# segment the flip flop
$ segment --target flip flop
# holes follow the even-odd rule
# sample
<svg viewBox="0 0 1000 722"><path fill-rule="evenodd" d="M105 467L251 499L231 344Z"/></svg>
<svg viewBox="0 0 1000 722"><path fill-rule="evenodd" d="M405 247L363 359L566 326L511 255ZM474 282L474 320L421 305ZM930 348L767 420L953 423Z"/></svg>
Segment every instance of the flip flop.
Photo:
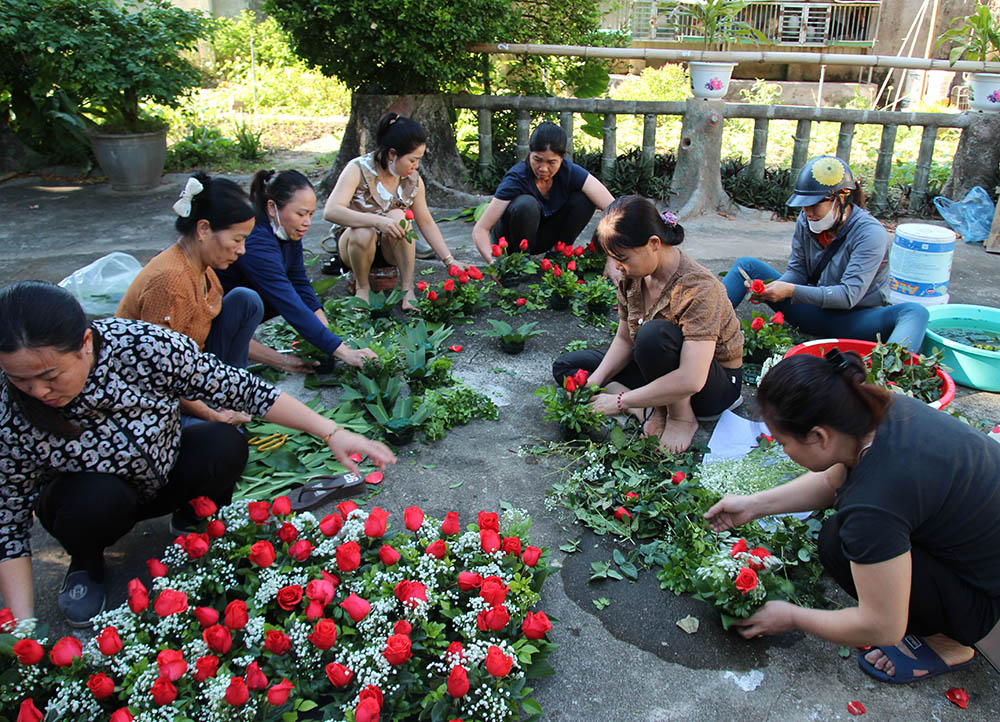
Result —
<svg viewBox="0 0 1000 722"><path fill-rule="evenodd" d="M936 676L964 668L973 663L974 657L967 662L950 666L919 636L910 634L904 637L903 642L914 655L915 659L910 657L895 646L878 647L889 659L895 667L895 674L891 676L876 668L864 658L867 652L860 652L857 659L861 670L875 679L892 684L905 684L926 680ZM914 676L914 670L927 670L926 675Z"/></svg>
<svg viewBox="0 0 1000 722"><path fill-rule="evenodd" d="M305 485L293 490L288 494L292 511L303 511L311 509L330 499L341 498L349 496L363 484L363 477L350 473L346 473L338 476L324 475L310 477Z"/></svg>

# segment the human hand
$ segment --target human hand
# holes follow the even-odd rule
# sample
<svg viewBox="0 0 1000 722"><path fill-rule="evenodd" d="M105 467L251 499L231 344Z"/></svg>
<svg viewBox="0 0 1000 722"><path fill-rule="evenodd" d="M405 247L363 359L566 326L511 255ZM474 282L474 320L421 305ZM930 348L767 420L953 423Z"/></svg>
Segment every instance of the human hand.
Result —
<svg viewBox="0 0 1000 722"><path fill-rule="evenodd" d="M752 510L749 496L731 495L725 495L722 499L705 512L704 517L715 532L720 532L745 524L755 518Z"/></svg>
<svg viewBox="0 0 1000 722"><path fill-rule="evenodd" d="M378 362L378 355L373 351L367 348L356 349L352 349L342 343L334 350L333 355L349 365L358 368L362 368L366 359L372 359Z"/></svg>
<svg viewBox="0 0 1000 722"><path fill-rule="evenodd" d="M316 362L305 361L299 357L294 355L286 355L283 359L280 368L284 371L291 373L296 373L311 374L315 373L315 366L319 364Z"/></svg>
<svg viewBox="0 0 1000 722"><path fill-rule="evenodd" d="M591 408L596 412L607 416L611 416L620 413L617 402L617 395L605 393L600 393L593 396L590 401Z"/></svg>
<svg viewBox="0 0 1000 722"><path fill-rule="evenodd" d="M382 233L385 236L396 239L401 239L405 238L408 224L390 216L383 216L379 215L376 226Z"/></svg>
<svg viewBox="0 0 1000 722"><path fill-rule="evenodd" d="M348 468L352 473L359 474L359 469L356 463L350 458L351 454L357 453L368 457L379 469L384 470L387 464L396 463L397 459L390 449L380 442L373 441L341 427L327 439L328 447L338 461Z"/></svg>
<svg viewBox="0 0 1000 722"><path fill-rule="evenodd" d="M767 636L779 634L795 629L793 618L793 612L796 606L788 602L782 601L769 601L753 615L747 619L734 622L733 626L738 627L739 634L747 639L768 635Z"/></svg>
<svg viewBox="0 0 1000 722"><path fill-rule="evenodd" d="M252 416L244 412L227 409L221 409L216 412L216 421L233 425L238 426L248 423L252 420Z"/></svg>
<svg viewBox="0 0 1000 722"><path fill-rule="evenodd" d="M795 284L781 281L774 281L765 285L765 290L758 297L767 302L776 302L791 298L794 292Z"/></svg>

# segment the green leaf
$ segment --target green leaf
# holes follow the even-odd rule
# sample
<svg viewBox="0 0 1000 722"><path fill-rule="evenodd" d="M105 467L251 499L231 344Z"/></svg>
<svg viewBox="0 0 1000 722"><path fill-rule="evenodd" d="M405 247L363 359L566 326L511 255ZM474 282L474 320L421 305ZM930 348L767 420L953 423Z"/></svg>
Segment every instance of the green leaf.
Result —
<svg viewBox="0 0 1000 722"><path fill-rule="evenodd" d="M804 563L808 563L812 558L808 550L804 548L800 548L797 553L797 557Z"/></svg>
<svg viewBox="0 0 1000 722"><path fill-rule="evenodd" d="M600 597L591 601L598 610L602 610L609 606L611 602L608 598L604 597Z"/></svg>
<svg viewBox="0 0 1000 722"><path fill-rule="evenodd" d="M532 698L525 698L520 702L524 711L530 714L542 714L542 707Z"/></svg>
<svg viewBox="0 0 1000 722"><path fill-rule="evenodd" d="M614 562L620 566L626 562L625 557L619 549L615 549L613 552L613 558Z"/></svg>
<svg viewBox="0 0 1000 722"><path fill-rule="evenodd" d="M461 487L464 483L465 482L460 480L460 481L453 483L449 485L449 488L454 489Z"/></svg>
<svg viewBox="0 0 1000 722"><path fill-rule="evenodd" d="M840 645L838 648L837 652L840 657L845 658L850 658L851 654L851 651L849 647Z"/></svg>
<svg viewBox="0 0 1000 722"><path fill-rule="evenodd" d="M298 706L298 710L305 712L309 711L317 707L317 703L311 700L302 700L302 704Z"/></svg>

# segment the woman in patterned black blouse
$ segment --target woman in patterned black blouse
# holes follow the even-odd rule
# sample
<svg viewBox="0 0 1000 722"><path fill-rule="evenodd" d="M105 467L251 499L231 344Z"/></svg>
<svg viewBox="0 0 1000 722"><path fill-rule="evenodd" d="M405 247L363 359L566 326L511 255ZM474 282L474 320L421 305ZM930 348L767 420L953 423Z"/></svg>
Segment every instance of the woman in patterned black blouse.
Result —
<svg viewBox="0 0 1000 722"><path fill-rule="evenodd" d="M209 354L201 354L192 339L149 323L113 318L89 322L76 300L66 290L40 282L21 282L0 290L0 562L0 594L17 619L33 617L33 593L29 536L33 513L70 554L71 563L59 595L59 606L71 625L84 626L105 604L103 552L141 520L172 513L174 527L187 527L196 521L187 502L197 496L208 496L220 506L228 503L248 457L244 436L229 423L208 422L180 430L179 398L194 398L217 407L239 410L320 437L343 465L358 470L348 456L355 451L369 456L380 468L396 459L386 446L347 431L244 370L228 366Z"/></svg>

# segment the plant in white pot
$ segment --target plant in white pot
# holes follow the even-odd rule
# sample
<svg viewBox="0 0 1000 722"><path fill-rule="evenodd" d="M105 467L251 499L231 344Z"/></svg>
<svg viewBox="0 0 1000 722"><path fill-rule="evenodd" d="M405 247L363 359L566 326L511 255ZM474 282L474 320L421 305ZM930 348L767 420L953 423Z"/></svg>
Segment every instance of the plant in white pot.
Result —
<svg viewBox="0 0 1000 722"><path fill-rule="evenodd" d="M764 34L741 17L744 11L751 3L747 0L671 0L659 6L661 13L666 14L669 24L675 31L680 40L700 41L705 51L722 51L734 44L758 43L767 39ZM722 98L726 94L735 62L721 62L690 61L689 66L693 95L702 98Z"/></svg>
<svg viewBox="0 0 1000 722"><path fill-rule="evenodd" d="M954 43L949 53L949 61L953 64L961 59L976 61L996 60L1000 55L1000 15L981 2L975 12L967 16L953 19L948 29L941 36L938 41L939 46L949 41ZM971 108L988 112L1000 112L1000 73L971 73L969 79L970 94L969 103Z"/></svg>

